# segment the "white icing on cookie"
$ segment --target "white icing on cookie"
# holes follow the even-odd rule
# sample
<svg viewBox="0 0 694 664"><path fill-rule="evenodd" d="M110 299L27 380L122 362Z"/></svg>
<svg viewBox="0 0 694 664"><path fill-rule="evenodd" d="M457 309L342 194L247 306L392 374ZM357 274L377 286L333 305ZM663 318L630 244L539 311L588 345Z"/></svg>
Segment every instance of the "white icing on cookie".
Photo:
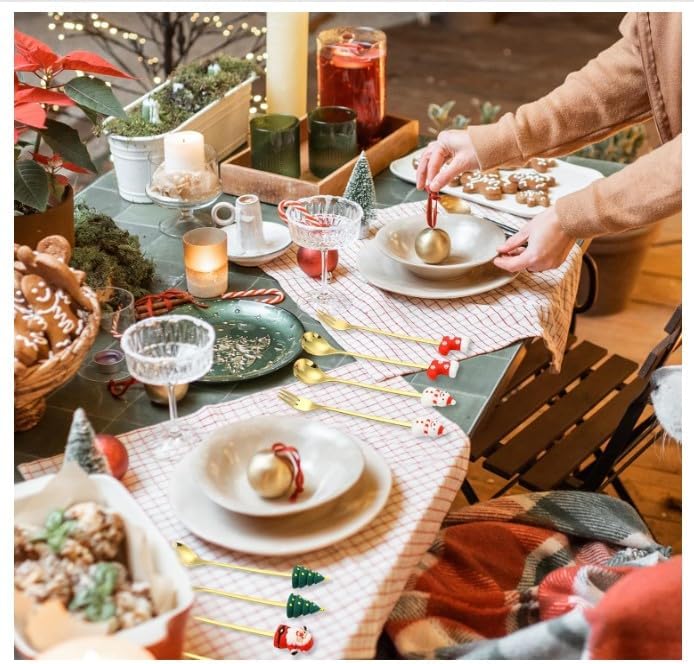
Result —
<svg viewBox="0 0 694 664"><path fill-rule="evenodd" d="M455 405L456 402L452 395L446 391L435 387L428 387L421 393L421 403L426 406L430 406L443 407Z"/></svg>

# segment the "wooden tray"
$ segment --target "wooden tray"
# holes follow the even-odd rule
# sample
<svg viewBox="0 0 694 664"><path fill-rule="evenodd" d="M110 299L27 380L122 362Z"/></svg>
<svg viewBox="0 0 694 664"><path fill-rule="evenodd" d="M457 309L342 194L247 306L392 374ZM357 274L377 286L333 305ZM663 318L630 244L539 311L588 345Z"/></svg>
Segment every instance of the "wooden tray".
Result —
<svg viewBox="0 0 694 664"><path fill-rule="evenodd" d="M308 165L308 133L306 116L301 121L300 129L301 145L301 178L294 178L251 168L250 148L246 148L220 164L220 169L223 191L228 194L235 195L254 193L265 203L277 204L284 199L294 199L321 194L342 195L356 162L356 157L321 180L309 172ZM373 175L385 170L392 161L412 151L418 146L419 121L388 115L384 119L384 137L365 151Z"/></svg>

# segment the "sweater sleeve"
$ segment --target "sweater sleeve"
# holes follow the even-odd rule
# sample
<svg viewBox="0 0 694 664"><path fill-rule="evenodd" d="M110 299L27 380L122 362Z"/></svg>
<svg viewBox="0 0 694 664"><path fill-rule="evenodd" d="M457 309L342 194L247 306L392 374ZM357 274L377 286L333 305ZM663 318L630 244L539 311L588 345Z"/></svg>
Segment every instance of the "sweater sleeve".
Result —
<svg viewBox="0 0 694 664"><path fill-rule="evenodd" d="M636 29L636 16L628 13L620 24L622 38L583 67L580 71L570 74L562 85L539 100L519 107L515 113L507 113L495 124L469 127L469 134L482 169L504 166L518 166L534 156L561 156L602 139L625 127L642 121L650 116L650 107Z"/></svg>
<svg viewBox="0 0 694 664"><path fill-rule="evenodd" d="M661 146L609 177L595 181L588 187L558 199L556 205L557 214L562 228L573 237L590 237L604 233L620 231L653 223L680 210L682 201L681 135Z"/></svg>

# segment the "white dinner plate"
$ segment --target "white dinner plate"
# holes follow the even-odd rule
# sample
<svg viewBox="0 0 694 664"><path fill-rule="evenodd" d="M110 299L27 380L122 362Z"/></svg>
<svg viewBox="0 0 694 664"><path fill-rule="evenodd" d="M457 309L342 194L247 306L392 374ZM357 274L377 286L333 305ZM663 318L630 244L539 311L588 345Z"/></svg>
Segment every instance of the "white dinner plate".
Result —
<svg viewBox="0 0 694 664"><path fill-rule="evenodd" d="M251 516L276 517L308 511L335 499L351 488L359 479L364 468L363 454L357 441L339 429L327 426L318 419L305 416L284 417L264 416L233 422L214 430L196 450L191 469L203 491L214 502L231 511ZM252 487L247 478L247 469L253 455L260 450L269 450L276 441L295 447L298 451L305 480L303 490L294 502L290 502L288 496L271 499L262 498Z"/></svg>
<svg viewBox="0 0 694 664"><path fill-rule="evenodd" d="M368 525L380 512L386 504L392 485L391 473L383 458L365 443L362 447L365 463L365 468L358 482L347 492L335 500L308 512L277 518L257 518L240 515L224 509L206 497L190 471L193 451L181 460L172 473L169 495L172 507L186 528L202 539L229 549L256 555L293 555L324 548L350 537Z"/></svg>
<svg viewBox="0 0 694 664"><path fill-rule="evenodd" d="M241 254L235 251L237 242L235 238L237 223L221 227L227 235L227 253L229 261L241 266L258 266L270 262L287 251L292 243L288 228L284 224L273 222L263 221L263 235L265 239L265 247L258 252Z"/></svg>
<svg viewBox="0 0 694 664"><path fill-rule="evenodd" d="M402 265L391 259L378 249L375 242L372 240L365 243L358 256L358 268L363 277L374 286L393 293L426 299L452 299L476 295L490 291L510 283L519 273L509 273L497 268L491 263L472 269L457 278L438 281L422 278L415 275Z"/></svg>
<svg viewBox="0 0 694 664"><path fill-rule="evenodd" d="M548 170L547 174L552 176L556 179L557 185L549 189L550 200L554 204L559 198L584 188L596 180L604 177L599 171L560 160L557 160L557 166ZM488 200L481 194L468 194L463 192L461 186L446 186L441 191L446 194L453 195L495 209L523 217L531 218L545 210L542 206L530 207L517 202L514 194L503 194L501 200ZM416 183L416 170L412 164L413 158L417 158L423 153L425 148L421 148L399 159L393 161L390 165L391 172L398 177L408 182ZM504 171L508 173L513 171Z"/></svg>

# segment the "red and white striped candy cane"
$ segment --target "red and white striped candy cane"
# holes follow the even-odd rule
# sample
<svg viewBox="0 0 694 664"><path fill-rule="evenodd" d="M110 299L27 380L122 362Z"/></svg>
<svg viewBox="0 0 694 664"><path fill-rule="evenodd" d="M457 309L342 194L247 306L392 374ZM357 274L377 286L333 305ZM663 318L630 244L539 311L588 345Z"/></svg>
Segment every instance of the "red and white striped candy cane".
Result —
<svg viewBox="0 0 694 664"><path fill-rule="evenodd" d="M278 215L285 223L288 221L287 214L287 208L291 208L297 210L302 216L304 221L312 225L323 225L319 218L309 213L306 207L297 201L291 200L283 200L278 205Z"/></svg>
<svg viewBox="0 0 694 664"><path fill-rule="evenodd" d="M278 289L273 288L253 289L228 292L221 296L224 299L250 298L253 297L264 297L259 301L272 305L281 303L285 298L285 294Z"/></svg>

